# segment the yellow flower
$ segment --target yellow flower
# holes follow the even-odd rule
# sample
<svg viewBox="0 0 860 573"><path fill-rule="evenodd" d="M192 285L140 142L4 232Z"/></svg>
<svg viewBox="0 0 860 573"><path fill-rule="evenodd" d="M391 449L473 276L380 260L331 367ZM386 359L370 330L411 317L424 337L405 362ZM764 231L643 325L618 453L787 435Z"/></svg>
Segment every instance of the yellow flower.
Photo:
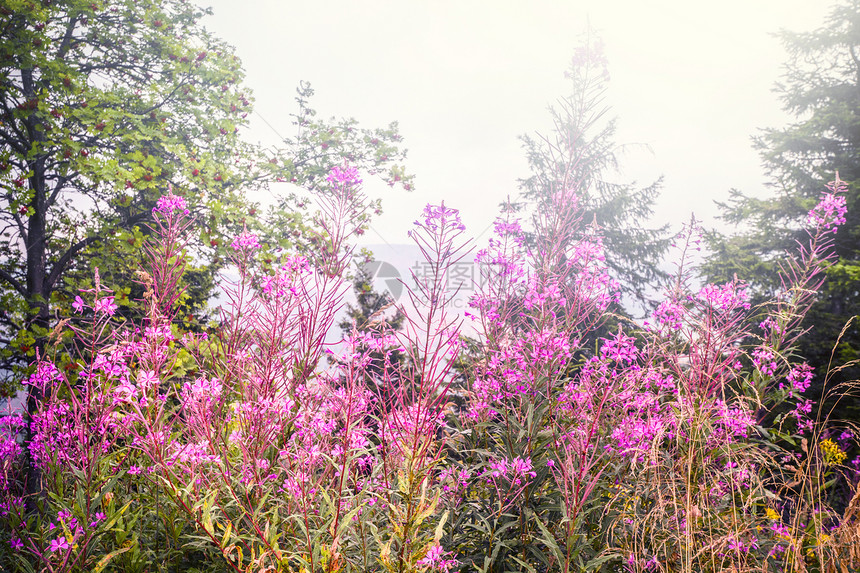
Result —
<svg viewBox="0 0 860 573"><path fill-rule="evenodd" d="M765 514L768 519L774 520L778 520L780 517L778 513L774 510L769 507L765 509Z"/></svg>
<svg viewBox="0 0 860 573"><path fill-rule="evenodd" d="M820 444L820 448L824 454L825 462L830 465L839 465L845 460L847 456L846 452L842 451L838 445L832 439L825 439Z"/></svg>

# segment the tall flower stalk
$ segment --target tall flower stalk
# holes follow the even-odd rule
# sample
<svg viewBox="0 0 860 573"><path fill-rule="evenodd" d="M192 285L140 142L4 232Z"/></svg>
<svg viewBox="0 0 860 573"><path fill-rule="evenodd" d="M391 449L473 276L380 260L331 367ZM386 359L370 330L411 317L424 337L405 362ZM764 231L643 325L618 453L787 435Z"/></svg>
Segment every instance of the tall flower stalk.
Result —
<svg viewBox="0 0 860 573"><path fill-rule="evenodd" d="M335 344L330 337L347 289L353 239L366 224L367 206L357 171L344 165L332 170L319 201L313 254L283 257L273 269L257 260L260 240L246 230L232 241L237 279L226 288L220 326L209 334L180 332L175 312L184 295L180 280L190 257L189 214L182 198L169 192L158 203L146 251L149 267L139 273L146 316L137 326L118 321L115 300L98 277L74 301L75 314L54 335L75 338L75 352L43 355L28 382L47 398L29 420L8 414L0 422L0 567L23 571L179 570L252 571L435 573L441 571L800 571L856 561L857 497L841 515L828 503L834 486L857 487L856 461L847 459L854 433L813 415L812 369L793 353L800 325L831 259L833 228L845 218L838 178L811 212L809 241L784 260L782 293L770 303L753 308L740 281L691 288L689 253L696 240L694 225L682 236L678 276L646 324L608 331L602 325L619 290L608 274L599 229L584 224L575 180L556 189L527 224L534 240L528 240L512 209L501 213L488 246L476 255L482 275L470 308L471 338L451 306L458 285L454 270L471 248L458 212L445 204L427 206L411 234L431 272L413 278L396 310L405 317L398 330L376 315L371 329L355 328ZM27 507L26 463L36 464L43 479Z"/></svg>

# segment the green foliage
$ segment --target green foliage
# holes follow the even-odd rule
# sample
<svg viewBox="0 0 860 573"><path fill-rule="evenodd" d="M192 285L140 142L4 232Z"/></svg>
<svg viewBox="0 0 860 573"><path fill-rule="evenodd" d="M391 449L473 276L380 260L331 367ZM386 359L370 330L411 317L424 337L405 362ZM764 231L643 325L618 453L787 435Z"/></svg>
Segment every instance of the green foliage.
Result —
<svg viewBox="0 0 860 573"><path fill-rule="evenodd" d="M60 0L52 2L9 0L0 7L0 234L0 341L4 358L0 368L8 375L32 360L58 318L72 314L70 305L81 288L88 288L94 267L99 267L106 285L114 288L121 312L130 317L141 314L136 302L142 298L142 286L134 283L152 206L169 186L185 198L199 225L202 245L189 255L195 267L186 277L181 323L185 329L200 329L207 321L206 302L212 292L214 274L223 263L231 238L245 225L272 229L265 236L273 250L313 246L303 235L303 204L296 195L287 195L267 217L255 217L257 208L244 197L249 189L277 181L293 182L315 190L332 165L346 161L409 189L412 180L396 162L404 157L396 124L377 130L359 129L354 120L319 120L307 102L313 91L305 84L299 90L298 134L275 151L265 151L242 142L239 135L252 108L252 94L243 84L243 69L232 48L208 32L200 23L208 12L185 0Z"/></svg>
<svg viewBox="0 0 860 573"><path fill-rule="evenodd" d="M811 309L803 325L811 330L800 342L799 351L818 371L818 385L809 392L814 396L822 395L821 383L829 366L844 365L860 354L860 333L856 321L842 332L850 317L860 314L860 157L860 67L857 56L860 45L860 1L846 0L833 8L824 26L809 33L782 32L780 36L789 55L782 80L776 86L785 110L796 116L796 121L781 129L765 129L755 139L774 193L770 198L755 198L733 190L727 202L720 204L723 220L742 227L734 235L711 232L709 242L714 255L703 267L709 281L726 281L735 275L751 284L762 301L782 289L778 273L785 252L795 250L797 241L806 241L803 229L809 210L815 206L827 182L835 179L835 173L848 184L846 222L836 233L835 246L839 261L827 270L827 281L818 294L818 301ZM836 418L856 419L860 409L858 401L845 400L837 409ZM833 384L860 377L860 368L849 365L832 377Z"/></svg>
<svg viewBox="0 0 860 573"><path fill-rule="evenodd" d="M272 249L282 249L306 253L317 248L319 239L304 222L308 217L308 193L327 193L326 177L333 167L346 162L364 172L380 178L392 187L398 185L408 192L414 188L414 176L408 174L400 163L406 159L406 150L402 148L397 121L384 128L361 128L355 119L331 118L322 121L309 103L315 91L304 81L298 88L295 100L298 107L293 123L296 129L295 136L283 140L283 147L265 151L265 160L258 168L268 171L274 181L291 183L301 189L302 193L292 192L278 196L274 205L253 228L260 235L261 241ZM378 201L370 206L377 215L382 211ZM248 214L254 216L257 210L252 207ZM256 224L251 219L249 226Z"/></svg>
<svg viewBox="0 0 860 573"><path fill-rule="evenodd" d="M34 337L33 351L57 315L67 315L77 290L92 276L92 266L100 265L111 284L129 284L140 255L141 223L147 220L155 199L172 183L196 212L205 209L211 194L232 202L237 182L244 176L238 168L219 168L235 156L247 156L248 150L240 145L236 134L250 105L249 94L243 89L240 63L230 49L196 23L205 13L187 2L84 2L72 0L52 3L8 2L0 18L4 31L0 49L0 68L6 80L0 88L3 117L0 186L2 193L0 212L5 232L0 243L0 274L4 294L11 303L2 319L8 359L14 364L33 356L18 344L22 337ZM212 278L202 279L201 288L207 290ZM118 291L117 299L122 303L129 293Z"/></svg>
<svg viewBox="0 0 860 573"><path fill-rule="evenodd" d="M450 444L451 481L445 489L455 492L445 498L452 517L442 541L443 545L456 551L461 562L470 570L486 572L594 570L601 555L599 512L595 506L585 506L559 483L559 473L554 471L566 457L561 437L582 427L577 420L566 418L559 408L559 397L568 379L543 382L552 384L552 392L548 398L539 402L525 401L502 413L502 419L466 424L459 418L449 419L458 432ZM529 460L534 473L520 476L520 480L493 477L495 469L492 464L501 458ZM583 469L583 481L596 480L603 472L602 462ZM471 475L469 482L458 482L462 470ZM594 435L594 441L603 444L605 436Z"/></svg>

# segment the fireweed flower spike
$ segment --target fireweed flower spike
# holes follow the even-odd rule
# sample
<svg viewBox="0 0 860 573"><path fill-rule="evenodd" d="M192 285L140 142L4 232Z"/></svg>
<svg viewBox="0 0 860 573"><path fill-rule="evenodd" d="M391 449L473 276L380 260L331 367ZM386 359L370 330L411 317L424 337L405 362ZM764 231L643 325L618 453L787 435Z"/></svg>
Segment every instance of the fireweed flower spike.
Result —
<svg viewBox="0 0 860 573"><path fill-rule="evenodd" d="M321 195L316 251L288 258L267 278L246 264L227 295L220 326L210 338L183 332L176 318L188 227L183 201L170 193L158 204L147 249L145 320L128 329L110 316L112 297L96 277L91 314L71 321L77 353L39 361L26 382L45 389L47 398L30 417L0 416L0 569L11 559L27 559L34 570L92 570L118 548L113 534L125 527L147 552L164 538L166 516L184 515L183 526L220 568L303 570L447 572L476 565L488 570L548 569L568 573L611 554L638 571L801 570L850 537L822 496L783 498L779 475L794 477L806 466L811 484L825 484L824 471L856 480L850 433L822 428L812 420L813 400L802 395L811 385L813 368L794 359L791 346L829 258L833 224L845 216L837 200L825 198L815 210L809 245L784 264L782 294L760 313L751 309L745 286L737 281L690 290L683 272L645 331L602 324L618 294L605 262L599 229L583 225L576 188L553 189L528 225L503 212L489 245L479 255L482 276L472 300L474 335L467 345L460 339L459 319L447 310L450 277L465 250L459 213L446 205L428 205L411 234L432 269L408 291L403 328L394 329L382 319L366 331L352 331L337 347L327 338L349 285L344 276L365 209L357 170L343 165L329 172L330 192ZM20 469L28 459L42 469L48 492L42 518L27 522ZM235 259L258 245L247 231L234 240ZM777 433L765 421L778 406L783 413ZM801 452L783 446L806 439ZM80 314L86 308L81 297L72 306Z"/></svg>
<svg viewBox="0 0 860 573"><path fill-rule="evenodd" d="M453 230L461 231L465 231L465 227L460 220L459 211L445 206L444 201L439 205L432 205L428 204L423 211L424 222L415 221L415 226L422 226L428 230L434 232L447 227Z"/></svg>
<svg viewBox="0 0 860 573"><path fill-rule="evenodd" d="M827 190L822 196L819 202L808 214L809 223L822 229L826 232L835 232L839 226L846 222L845 216L847 211L847 202L844 194L847 192L847 185L839 179L838 172L835 181L828 183Z"/></svg>
<svg viewBox="0 0 860 573"><path fill-rule="evenodd" d="M358 186L363 182L359 175L357 168L346 165L342 167L338 166L333 167L326 178L327 181L335 185L339 185L351 187Z"/></svg>
<svg viewBox="0 0 860 573"><path fill-rule="evenodd" d="M187 216L189 213L185 199L179 196L173 194L172 186L170 186L169 193L159 198L156 205L153 209L153 214L160 214L166 216L171 216L175 213L180 213Z"/></svg>
<svg viewBox="0 0 860 573"><path fill-rule="evenodd" d="M239 252L244 251L250 253L261 248L256 234L250 232L246 229L236 237L231 244L231 247L234 251Z"/></svg>

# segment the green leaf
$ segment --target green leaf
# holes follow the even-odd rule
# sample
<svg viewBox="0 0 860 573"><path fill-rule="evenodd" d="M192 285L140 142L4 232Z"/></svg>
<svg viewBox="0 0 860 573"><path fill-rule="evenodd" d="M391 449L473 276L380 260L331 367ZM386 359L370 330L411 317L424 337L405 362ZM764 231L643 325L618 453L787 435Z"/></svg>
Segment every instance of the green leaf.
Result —
<svg viewBox="0 0 860 573"><path fill-rule="evenodd" d="M128 551L132 547L123 547L113 551L103 556L96 564L91 571L94 573L99 573L104 570L113 558Z"/></svg>
<svg viewBox="0 0 860 573"><path fill-rule="evenodd" d="M439 543L444 533L444 527L449 515L449 510L446 510L441 517L435 529L434 534L434 540Z"/></svg>
<svg viewBox="0 0 860 573"><path fill-rule="evenodd" d="M115 524L119 521L130 506L132 502L130 501L116 511L112 513L114 514L108 516L108 519L102 527L107 530L112 529Z"/></svg>
<svg viewBox="0 0 860 573"><path fill-rule="evenodd" d="M539 517L535 514L530 515L530 520L536 523L541 532L543 541L552 551L558 563L564 563L564 555L555 538Z"/></svg>
<svg viewBox="0 0 860 573"><path fill-rule="evenodd" d="M107 493L112 492L118 480L126 474L125 470L121 470L112 476L108 481L101 489L98 494L94 499L92 503L92 507L100 507L101 502L104 497Z"/></svg>
<svg viewBox="0 0 860 573"><path fill-rule="evenodd" d="M585 565L585 571L593 571L597 569L602 565L614 559L618 559L617 555L610 554L607 554L594 558L588 561Z"/></svg>
<svg viewBox="0 0 860 573"><path fill-rule="evenodd" d="M523 567L530 573L537 573L537 570L531 565L523 561L514 555L512 553L509 557Z"/></svg>

